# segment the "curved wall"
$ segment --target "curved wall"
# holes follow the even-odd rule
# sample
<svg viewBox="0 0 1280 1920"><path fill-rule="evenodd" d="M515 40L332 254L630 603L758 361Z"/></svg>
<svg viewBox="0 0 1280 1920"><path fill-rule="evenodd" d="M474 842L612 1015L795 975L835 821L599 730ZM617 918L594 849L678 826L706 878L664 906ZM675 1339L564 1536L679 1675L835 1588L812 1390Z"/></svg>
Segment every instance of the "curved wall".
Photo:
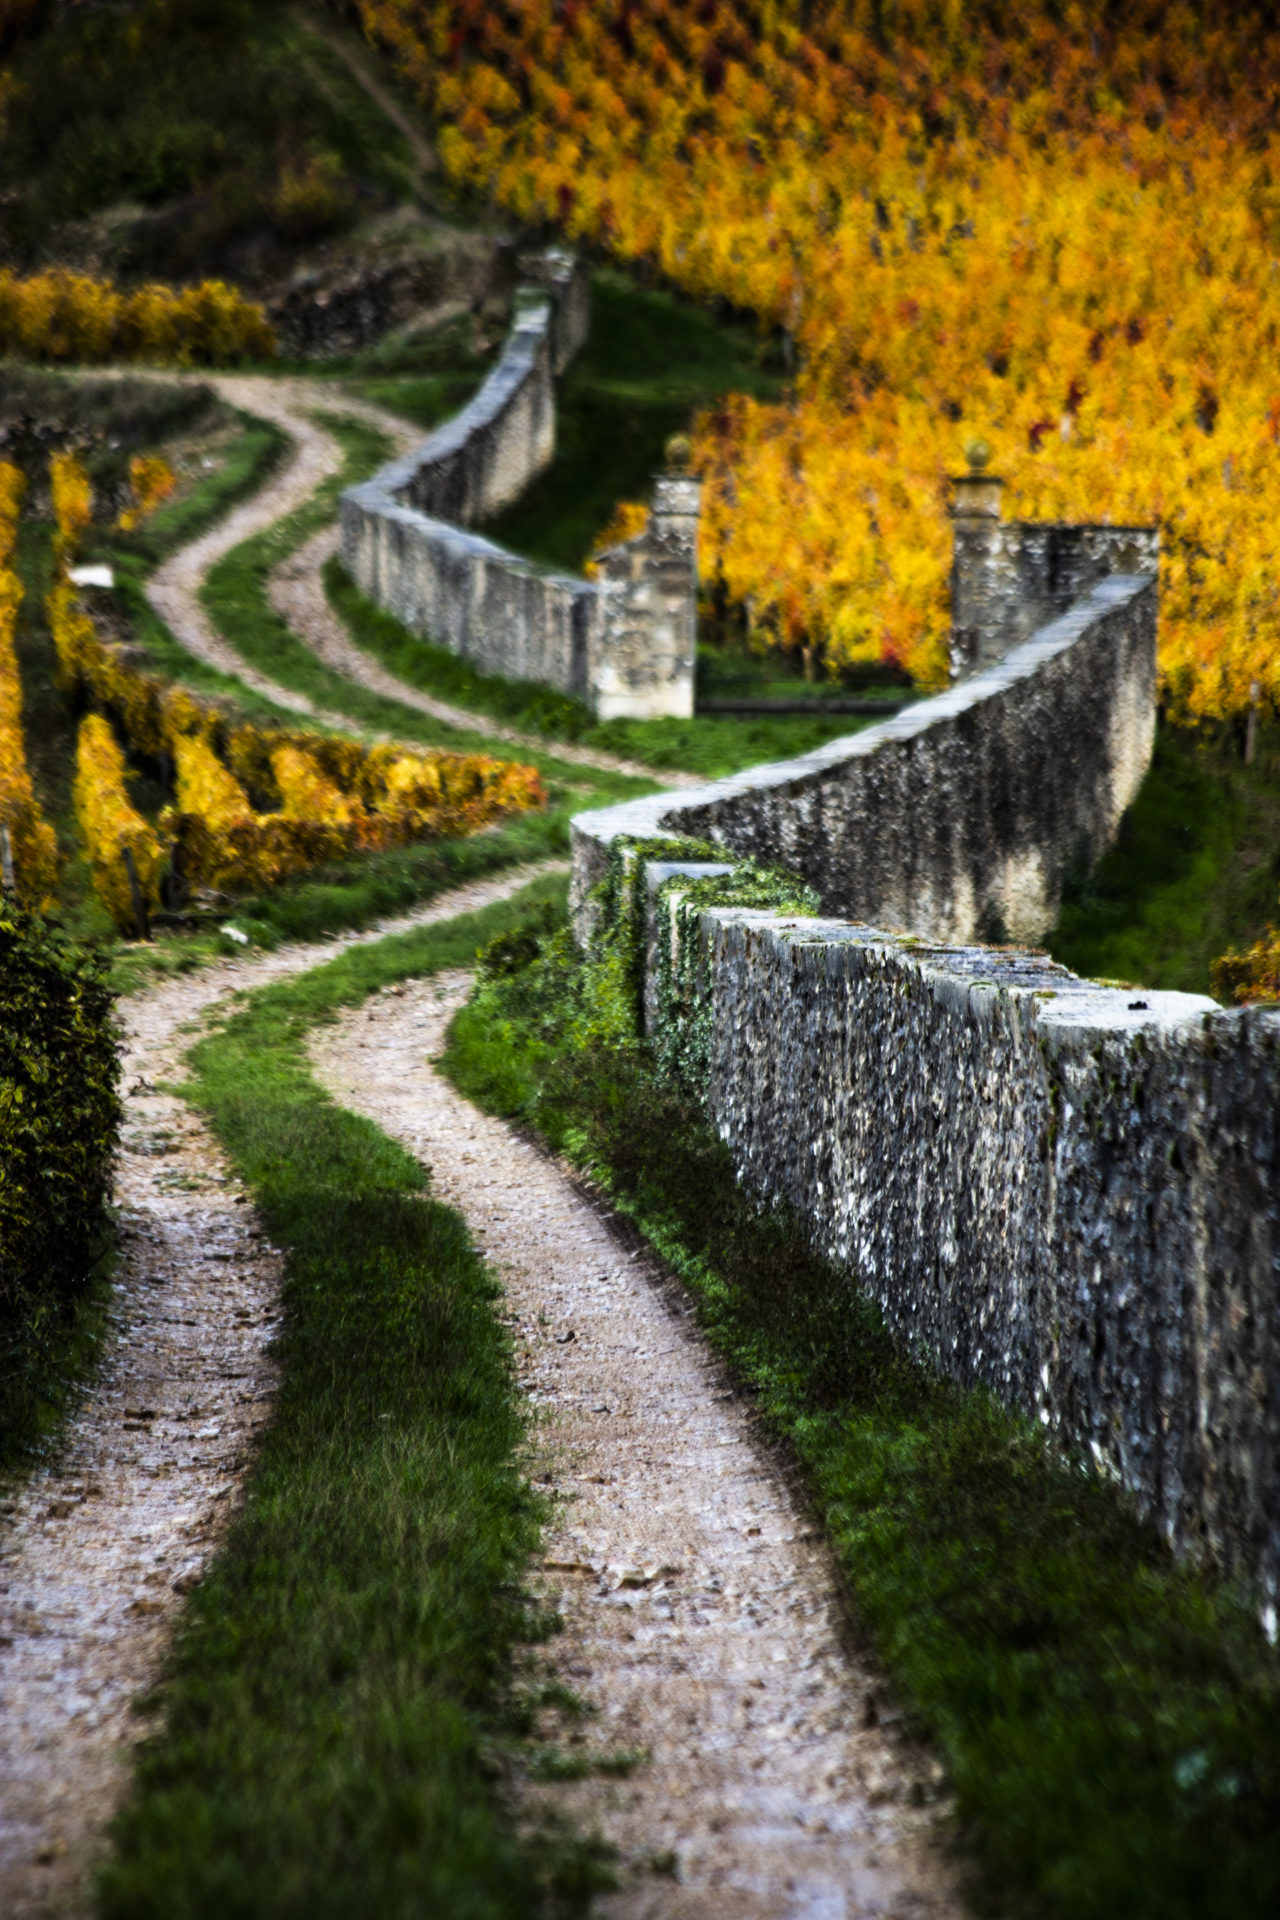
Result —
<svg viewBox="0 0 1280 1920"><path fill-rule="evenodd" d="M509 506L550 465L555 449L555 378L587 338L590 286L580 262L554 251L523 263L545 289L523 288L501 358L471 402L416 450L342 496L342 563L363 591L413 631L471 661L484 672L548 685L585 700L601 718L692 715L696 614L696 551L699 487L685 475L659 476L649 526L641 536L599 556L598 580L590 581L526 559L467 529Z"/></svg>

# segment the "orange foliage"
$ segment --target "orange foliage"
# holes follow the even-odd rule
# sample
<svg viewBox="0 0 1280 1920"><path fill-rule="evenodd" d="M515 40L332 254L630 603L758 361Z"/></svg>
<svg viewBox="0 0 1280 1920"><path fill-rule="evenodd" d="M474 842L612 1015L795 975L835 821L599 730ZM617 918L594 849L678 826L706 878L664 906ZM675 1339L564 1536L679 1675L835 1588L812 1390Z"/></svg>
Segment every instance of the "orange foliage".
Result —
<svg viewBox="0 0 1280 1920"><path fill-rule="evenodd" d="M1269 925L1262 937L1244 953L1231 951L1214 961L1210 972L1213 993L1224 1002L1239 1004L1280 1002L1280 929Z"/></svg>
<svg viewBox="0 0 1280 1920"><path fill-rule="evenodd" d="M275 337L262 309L223 282L211 281L183 289L153 283L123 294L112 283L56 268L24 279L7 270L0 272L0 355L55 362L145 361L217 366L232 364L249 357L269 357L275 350Z"/></svg>
<svg viewBox="0 0 1280 1920"><path fill-rule="evenodd" d="M63 571L46 600L61 689L74 704L91 706L96 726L81 736L76 808L101 897L121 928L132 928L135 918L120 849L129 845L152 907L166 863L181 884L259 891L312 866L358 852L403 846L425 838L474 832L506 813L540 806L546 799L536 770L483 756L414 751L310 733L232 723L223 707L136 667L121 648L103 641ZM111 721L132 753L174 769L175 802L162 812L154 830L134 813L124 788L124 762ZM60 542L79 521L83 498L73 462L63 467L57 488ZM248 788L274 802L278 811L256 811Z"/></svg>
<svg viewBox="0 0 1280 1920"><path fill-rule="evenodd" d="M16 541L17 518L26 483L20 469L10 463L0 461L0 822L8 831L18 896L26 904L37 908L48 904L56 883L58 862L56 838L36 799L26 760L20 681L15 644L17 614L23 595L22 584L8 563Z"/></svg>
<svg viewBox="0 0 1280 1920"><path fill-rule="evenodd" d="M363 0L361 14L443 122L438 145L447 172L532 221L551 221L704 297L724 296L787 336L796 357L795 393L781 406L734 400L701 421L695 459L708 481L701 559L783 644L816 640L833 662L892 657L929 682L944 677L948 571L947 482L969 437L991 441L1014 515L1160 524L1163 531L1161 660L1166 698L1184 714L1242 712L1256 680L1272 709L1280 708L1280 378L1275 371L1280 332L1280 150L1272 104L1280 90L1280 42L1257 12L1154 0L959 5L956 0L838 0L823 9L732 0L533 0L502 10L475 0Z"/></svg>
<svg viewBox="0 0 1280 1920"><path fill-rule="evenodd" d="M120 513L116 523L118 531L131 532L173 492L176 482L172 469L162 457L138 454L132 457L130 463L130 488L134 503Z"/></svg>
<svg viewBox="0 0 1280 1920"><path fill-rule="evenodd" d="M92 487L85 469L75 453L57 452L50 459L51 496L55 525L54 557L57 568L65 566L77 551L92 521L93 503Z"/></svg>
<svg viewBox="0 0 1280 1920"><path fill-rule="evenodd" d="M131 858L145 912L157 906L165 858L159 837L127 797L125 758L105 718L91 713L82 719L78 734L76 772L73 793L76 816L93 873L96 892L122 932L139 931L125 854Z"/></svg>

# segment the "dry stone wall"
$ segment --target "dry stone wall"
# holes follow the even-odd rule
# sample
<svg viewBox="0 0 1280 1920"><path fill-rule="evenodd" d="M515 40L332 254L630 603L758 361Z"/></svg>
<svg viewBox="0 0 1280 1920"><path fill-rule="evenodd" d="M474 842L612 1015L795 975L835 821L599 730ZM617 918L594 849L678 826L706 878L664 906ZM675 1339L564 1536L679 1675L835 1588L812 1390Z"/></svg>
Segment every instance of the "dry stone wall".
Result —
<svg viewBox="0 0 1280 1920"><path fill-rule="evenodd" d="M1065 868L1100 853L1147 767L1154 728L1155 582L1149 575L1115 575L1088 585L1089 543L1080 541L1085 597L1002 659L889 722L800 758L677 795L662 794L574 819L573 911L580 940L636 942L642 987L638 1011L663 1070L679 1074L699 1095L747 1184L766 1202L786 1201L855 1286L874 1295L896 1335L952 1378L989 1389L1117 1477L1178 1550L1205 1553L1255 1586L1274 1626L1280 1566L1280 1012L1226 1011L1204 997L1107 988L1078 979L1039 952L972 944L985 914L1025 937L1051 926ZM828 918L760 904L760 860L808 882Z"/></svg>
<svg viewBox="0 0 1280 1920"><path fill-rule="evenodd" d="M1100 582L1077 606L984 671L872 728L837 740L793 760L765 766L698 788L575 818L575 884L581 905L603 871L608 843L617 833L691 835L734 852L789 869L815 888L826 911L942 939L1005 938L1039 940L1056 920L1064 879L1073 866L1092 864L1107 845L1144 775L1154 740L1156 589L1151 577L1118 575Z"/></svg>
<svg viewBox="0 0 1280 1920"><path fill-rule="evenodd" d="M1277 1194L1280 1189L1280 1012L1225 1011L1199 996L1098 988L1035 953L932 945L846 923L691 902L699 868L687 862L651 895L646 988L650 1027L665 1058L684 1062L745 1179L764 1201L785 1200L807 1222L815 1243L876 1300L899 1337L954 1379L986 1387L1115 1474L1177 1548L1210 1555L1254 1584L1274 1608L1280 1569L1280 1308Z"/></svg>
<svg viewBox="0 0 1280 1920"><path fill-rule="evenodd" d="M601 718L692 715L696 637L696 545L700 488L685 474L658 477L648 528L636 538L599 556L598 578L591 581L524 559L469 529L511 504L552 461L555 445L555 378L583 344L589 327L589 283L580 263L556 250L520 263L528 278L502 356L472 403L414 452L343 495L342 562L361 589L411 630L467 659L483 671L545 684L584 699Z"/></svg>

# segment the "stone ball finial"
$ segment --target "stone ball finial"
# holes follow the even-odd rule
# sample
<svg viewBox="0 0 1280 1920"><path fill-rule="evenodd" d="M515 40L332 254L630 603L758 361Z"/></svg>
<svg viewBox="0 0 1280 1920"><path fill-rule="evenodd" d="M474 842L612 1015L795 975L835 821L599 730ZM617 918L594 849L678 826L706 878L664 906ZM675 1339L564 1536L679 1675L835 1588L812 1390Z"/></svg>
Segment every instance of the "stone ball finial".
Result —
<svg viewBox="0 0 1280 1920"><path fill-rule="evenodd" d="M686 434L678 433L669 437L665 443L664 454L667 467L674 471L686 471L691 464L693 451L691 440Z"/></svg>
<svg viewBox="0 0 1280 1920"><path fill-rule="evenodd" d="M981 475L991 462L992 450L989 444L981 439L974 439L967 443L964 450L966 459L971 473L975 475Z"/></svg>

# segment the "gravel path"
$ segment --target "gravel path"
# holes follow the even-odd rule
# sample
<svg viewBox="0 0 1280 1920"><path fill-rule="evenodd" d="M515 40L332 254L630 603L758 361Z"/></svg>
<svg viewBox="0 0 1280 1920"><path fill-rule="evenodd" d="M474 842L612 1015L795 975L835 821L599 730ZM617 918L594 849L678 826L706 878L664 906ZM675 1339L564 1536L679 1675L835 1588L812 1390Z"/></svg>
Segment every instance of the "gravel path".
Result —
<svg viewBox="0 0 1280 1920"><path fill-rule="evenodd" d="M130 1750L145 1728L130 1704L156 1675L182 1594L200 1575L226 1523L275 1383L269 1344L277 1322L280 1262L201 1119L163 1086L181 1079L184 1051L229 994L303 971L356 944L477 909L514 891L559 863L545 863L457 889L425 907L358 934L207 968L124 1001L127 1112L117 1188L124 1239L100 1371L58 1454L0 1507L0 1916L88 1913L90 1880L105 1828L128 1783Z"/></svg>
<svg viewBox="0 0 1280 1920"><path fill-rule="evenodd" d="M343 463L342 448L311 415L321 412L361 419L388 435L398 456L422 443L422 429L331 384L302 377L203 374L198 377L235 408L271 422L289 437L293 450L282 468L254 495L193 542L174 553L151 577L145 588L150 605L188 652L291 712L348 733L367 735L371 729L351 716L324 707L251 666L215 629L198 596L210 569L232 549L302 506ZM549 754L564 762L649 779L666 786L695 786L703 776L654 769L618 756L549 740L495 723L489 716L437 700L389 672L353 642L325 596L319 570L338 548L339 530L335 524L322 530L276 568L268 581L268 599L298 638L326 665L353 683L455 727L484 734L496 742Z"/></svg>
<svg viewBox="0 0 1280 1920"><path fill-rule="evenodd" d="M260 490L196 540L176 552L151 576L146 589L149 602L186 650L202 662L236 678L285 709L357 735L367 732L360 722L325 709L253 668L216 632L198 596L210 568L235 547L302 506L342 464L343 453L336 439L309 416L317 410L363 419L392 438L397 453L407 451L420 438L420 431L401 419L322 382L287 376L200 375L231 406L270 422L289 436L293 452Z"/></svg>
<svg viewBox="0 0 1280 1920"><path fill-rule="evenodd" d="M557 1166L457 1095L430 1065L469 981L453 974L390 989L314 1037L313 1061L323 1084L430 1165L435 1195L460 1210L504 1281L526 1387L539 1413L540 1466L566 1500L549 1541L541 1579L566 1624L551 1651L558 1676L600 1710L581 1738L585 1755L641 1748L651 1757L627 1777L535 1790L587 1824L597 1823L624 1861L624 1887L599 1907L614 1920L836 1920L875 1915L936 1920L959 1913L952 1873L935 1845L937 1788L919 1757L892 1739L868 1708L877 1682L845 1646L832 1566L772 1455L692 1328L677 1287L626 1250Z"/></svg>

